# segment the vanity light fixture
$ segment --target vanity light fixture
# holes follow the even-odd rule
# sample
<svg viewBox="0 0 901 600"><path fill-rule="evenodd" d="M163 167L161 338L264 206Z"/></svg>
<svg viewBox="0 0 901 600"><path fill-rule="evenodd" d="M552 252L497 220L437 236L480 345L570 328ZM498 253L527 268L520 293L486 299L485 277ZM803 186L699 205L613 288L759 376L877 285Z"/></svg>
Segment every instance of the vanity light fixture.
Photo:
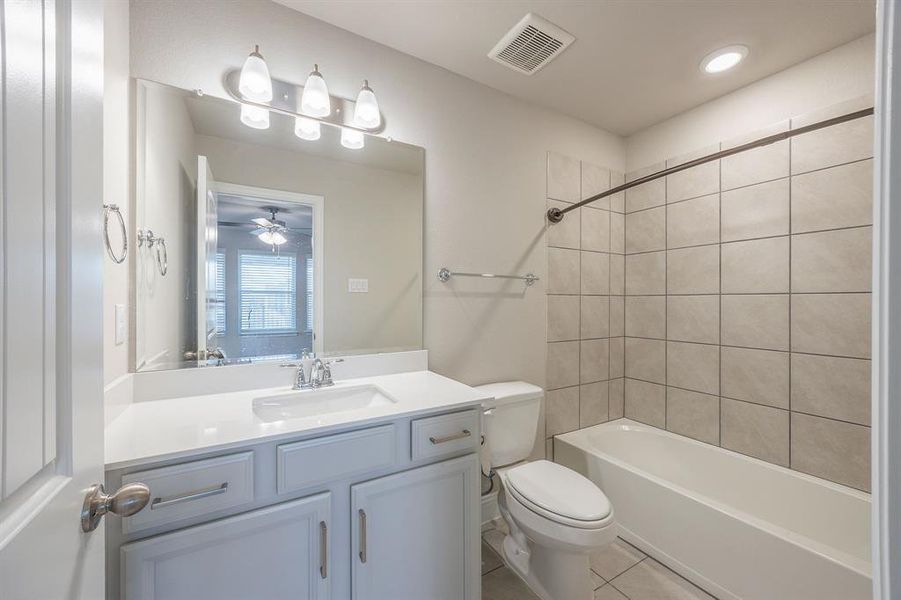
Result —
<svg viewBox="0 0 901 600"><path fill-rule="evenodd" d="M357 96L354 112L354 123L363 128L377 128L381 123L380 111L377 99L372 89L369 87L368 80L364 80L363 86Z"/></svg>
<svg viewBox="0 0 901 600"><path fill-rule="evenodd" d="M741 45L734 45L719 49L709 54L701 61L700 66L701 71L710 74L715 74L723 72L733 68L739 64L747 55L749 50L747 46Z"/></svg>
<svg viewBox="0 0 901 600"><path fill-rule="evenodd" d="M273 97L272 84L268 66L259 51L259 44L254 49L246 59L241 71L239 82L239 91L246 98L255 102L269 102Z"/></svg>
<svg viewBox="0 0 901 600"><path fill-rule="evenodd" d="M364 136L363 132L346 128L342 128L340 142L343 147L354 150L361 149L364 147Z"/></svg>
<svg viewBox="0 0 901 600"><path fill-rule="evenodd" d="M307 78L303 91L301 99L301 111L311 116L320 118L328 116L331 112L330 98L327 86L325 81L318 69L318 64L314 64L314 69Z"/></svg>
<svg viewBox="0 0 901 600"><path fill-rule="evenodd" d="M240 119L243 124L256 129L268 129L270 124L269 121L269 111L264 108L245 104L241 104L241 108Z"/></svg>
<svg viewBox="0 0 901 600"><path fill-rule="evenodd" d="M321 135L321 127L319 122L315 120L299 116L295 118L295 127L294 131L296 136L301 139L309 141L314 141L319 139Z"/></svg>

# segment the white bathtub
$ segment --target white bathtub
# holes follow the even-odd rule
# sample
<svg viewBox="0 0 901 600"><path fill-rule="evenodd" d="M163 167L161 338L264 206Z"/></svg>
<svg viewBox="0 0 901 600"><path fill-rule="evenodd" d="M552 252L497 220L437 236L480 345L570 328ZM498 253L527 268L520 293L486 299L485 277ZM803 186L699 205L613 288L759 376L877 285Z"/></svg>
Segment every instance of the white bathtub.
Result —
<svg viewBox="0 0 901 600"><path fill-rule="evenodd" d="M598 485L612 501L621 536L720 599L773 600L861 600L871 598L870 523L870 497L865 493L624 419L555 437L554 460L586 475Z"/></svg>

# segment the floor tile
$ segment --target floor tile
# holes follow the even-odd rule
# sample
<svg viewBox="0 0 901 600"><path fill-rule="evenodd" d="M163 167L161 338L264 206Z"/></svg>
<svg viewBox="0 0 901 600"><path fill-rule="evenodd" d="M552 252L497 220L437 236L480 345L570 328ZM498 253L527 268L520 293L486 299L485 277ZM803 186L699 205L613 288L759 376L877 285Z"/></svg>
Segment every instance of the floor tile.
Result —
<svg viewBox="0 0 901 600"><path fill-rule="evenodd" d="M487 531L482 535L483 539L499 557L503 557L502 550L503 542L506 534L496 529Z"/></svg>
<svg viewBox="0 0 901 600"><path fill-rule="evenodd" d="M539 600L538 596L533 593L520 578L506 567L500 567L482 577L482 600Z"/></svg>
<svg viewBox="0 0 901 600"><path fill-rule="evenodd" d="M602 577L593 571L590 570L590 574L592 582L593 589L597 589L597 588L601 587L607 583Z"/></svg>
<svg viewBox="0 0 901 600"><path fill-rule="evenodd" d="M629 600L612 585L608 584L595 590L593 598L596 600Z"/></svg>
<svg viewBox="0 0 901 600"><path fill-rule="evenodd" d="M483 540L481 546L481 574L483 575L503 565L503 563L500 558L484 539Z"/></svg>
<svg viewBox="0 0 901 600"><path fill-rule="evenodd" d="M611 583L630 600L714 600L714 598L705 592L652 558L647 558L641 562L614 579Z"/></svg>
<svg viewBox="0 0 901 600"><path fill-rule="evenodd" d="M598 552L591 555L590 562L592 570L608 581L616 577L646 557L644 553L618 537L614 542Z"/></svg>

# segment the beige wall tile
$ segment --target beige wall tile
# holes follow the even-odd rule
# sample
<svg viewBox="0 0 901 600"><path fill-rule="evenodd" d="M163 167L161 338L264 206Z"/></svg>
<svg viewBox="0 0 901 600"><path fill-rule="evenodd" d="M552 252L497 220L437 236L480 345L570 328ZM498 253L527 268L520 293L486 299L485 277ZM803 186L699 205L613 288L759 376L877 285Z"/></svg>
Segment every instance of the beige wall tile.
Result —
<svg viewBox="0 0 901 600"><path fill-rule="evenodd" d="M796 352L864 358L870 358L870 294L793 294L792 299L791 314L791 349Z"/></svg>
<svg viewBox="0 0 901 600"><path fill-rule="evenodd" d="M623 336L625 330L624 307L624 297L620 296L610 296L610 336L612 337Z"/></svg>
<svg viewBox="0 0 901 600"><path fill-rule="evenodd" d="M666 184L667 202L670 203L719 192L720 165L718 161L712 161L666 177Z"/></svg>
<svg viewBox="0 0 901 600"><path fill-rule="evenodd" d="M620 213L625 213L625 192L620 192L610 196L610 207L612 211ZM623 173L612 171L611 174L611 189L625 183L625 177Z"/></svg>
<svg viewBox="0 0 901 600"><path fill-rule="evenodd" d="M627 253L635 253L666 249L666 211L663 207L627 214L625 218L625 248Z"/></svg>
<svg viewBox="0 0 901 600"><path fill-rule="evenodd" d="M610 171L603 167L583 161L581 163L581 199L583 200L602 192L610 189ZM609 197L595 201L591 206L596 208L609 209Z"/></svg>
<svg viewBox="0 0 901 600"><path fill-rule="evenodd" d="M667 338L671 340L717 344L720 340L720 296L667 296Z"/></svg>
<svg viewBox="0 0 901 600"><path fill-rule="evenodd" d="M789 467L789 411L723 398L721 398L721 443L722 447L784 466Z"/></svg>
<svg viewBox="0 0 901 600"><path fill-rule="evenodd" d="M547 389L554 389L571 386L578 385L579 381L579 341L559 342L548 343L547 350Z"/></svg>
<svg viewBox="0 0 901 600"><path fill-rule="evenodd" d="M788 350L789 340L789 295L723 295L721 301L721 338L724 345L777 350Z"/></svg>
<svg viewBox="0 0 901 600"><path fill-rule="evenodd" d="M610 295L623 295L625 292L625 256L621 254L610 254Z"/></svg>
<svg viewBox="0 0 901 600"><path fill-rule="evenodd" d="M586 207L582 209L581 220L581 249L586 250L600 251L607 252L610 248L610 215L609 211ZM552 225L548 226L552 228L556 226ZM568 215L564 222L568 219Z"/></svg>
<svg viewBox="0 0 901 600"><path fill-rule="evenodd" d="M548 282L547 293L552 294L578 294L580 290L580 254L578 250L554 248L548 248Z"/></svg>
<svg viewBox="0 0 901 600"><path fill-rule="evenodd" d="M666 363L665 358L666 350L665 341L626 337L625 342L625 373L627 377L663 384L666 380Z"/></svg>
<svg viewBox="0 0 901 600"><path fill-rule="evenodd" d="M585 340L581 341L580 359L580 383L590 383L598 381L606 381L609 377L609 339L599 339L597 340Z"/></svg>
<svg viewBox="0 0 901 600"><path fill-rule="evenodd" d="M625 334L629 336L665 339L666 333L666 296L630 296L625 299Z"/></svg>
<svg viewBox="0 0 901 600"><path fill-rule="evenodd" d="M569 296L549 295L547 299L548 313L548 342L579 339L579 296Z"/></svg>
<svg viewBox="0 0 901 600"><path fill-rule="evenodd" d="M624 416L624 378L617 378L609 382L608 388L609 402L608 401L609 409L608 413L609 420L618 419Z"/></svg>
<svg viewBox="0 0 901 600"><path fill-rule="evenodd" d="M607 421L609 412L608 399L608 383L604 381L581 386L579 395L580 401L579 424L580 428L589 427Z"/></svg>
<svg viewBox="0 0 901 600"><path fill-rule="evenodd" d="M873 161L870 159L791 177L791 224L793 233L866 225L872 224L873 172Z"/></svg>
<svg viewBox="0 0 901 600"><path fill-rule="evenodd" d="M582 209L577 209L570 212L562 222L554 224L548 222L547 229L547 246L554 247L580 249L580 226ZM563 208L570 205L564 202L549 199L547 202L547 208Z"/></svg>
<svg viewBox="0 0 901 600"><path fill-rule="evenodd" d="M727 397L785 409L789 409L789 354L785 352L726 347L721 347L721 394Z"/></svg>
<svg viewBox="0 0 901 600"><path fill-rule="evenodd" d="M625 266L626 294L633 295L645 295L664 294L666 289L666 252L653 252L645 254L625 256Z"/></svg>
<svg viewBox="0 0 901 600"><path fill-rule="evenodd" d="M666 206L666 244L668 248L675 248L698 245L718 243L720 238L719 195L714 194ZM629 242L629 233L627 228L627 249Z"/></svg>
<svg viewBox="0 0 901 600"><path fill-rule="evenodd" d="M872 157L874 140L873 131L873 115L797 136L791 139L791 174L796 174Z"/></svg>
<svg viewBox="0 0 901 600"><path fill-rule="evenodd" d="M625 215L613 211L610 215L610 252L622 254L625 252Z"/></svg>
<svg viewBox="0 0 901 600"><path fill-rule="evenodd" d="M667 251L667 293L672 294L715 294L720 292L720 245L687 248Z"/></svg>
<svg viewBox="0 0 901 600"><path fill-rule="evenodd" d="M579 413L580 409L579 396L580 387L576 386L557 390L548 391L546 395L546 435L551 436L579 429Z"/></svg>
<svg viewBox="0 0 901 600"><path fill-rule="evenodd" d="M789 275L790 243L789 236L775 238L735 242L722 245L722 293L729 294L772 293L789 293Z"/></svg>
<svg viewBox="0 0 901 600"><path fill-rule="evenodd" d="M719 385L720 365L719 346L713 345L675 342L668 342L666 356L667 363L666 378L666 384L673 386L715 395L719 394Z"/></svg>
<svg viewBox="0 0 901 600"><path fill-rule="evenodd" d="M722 159L721 164L722 190L727 190L781 178L789 176L789 141L783 141L763 147L747 151ZM738 138L723 143L723 149L727 149L788 129L788 120L762 130L747 134Z"/></svg>
<svg viewBox="0 0 901 600"><path fill-rule="evenodd" d="M624 376L624 363L625 359L624 352L624 337L616 337L614 338L610 338L610 370L609 375L611 379L620 378Z"/></svg>
<svg viewBox="0 0 901 600"><path fill-rule="evenodd" d="M785 178L722 192L721 201L722 225L722 241L728 241L784 235L789 234L790 210L789 178Z"/></svg>
<svg viewBox="0 0 901 600"><path fill-rule="evenodd" d="M719 444L719 423L720 415L719 398L716 396L688 391L670 387L667 390L666 426L669 431L705 442L713 444Z"/></svg>
<svg viewBox="0 0 901 600"><path fill-rule="evenodd" d="M626 212L631 212L665 204L666 199L665 192L665 179L661 178L645 184L629 189L625 191L625 206ZM658 163L631 173L626 175L626 181L633 181L639 178L661 170L665 167L664 163Z"/></svg>
<svg viewBox="0 0 901 600"><path fill-rule="evenodd" d="M629 379L625 379L624 417L660 428L665 428L666 410L666 386Z"/></svg>
<svg viewBox="0 0 901 600"><path fill-rule="evenodd" d="M792 412L791 449L792 468L809 474L866 491L870 491L870 428L863 426Z"/></svg>
<svg viewBox="0 0 901 600"><path fill-rule="evenodd" d="M547 159L547 198L573 203L578 201L580 197L580 162L576 159L554 152L548 152Z"/></svg>
<svg viewBox="0 0 901 600"><path fill-rule="evenodd" d="M871 364L869 360L851 359L792 353L791 358L791 381L792 409L797 411L865 425L870 425L870 409L871 405L870 388Z"/></svg>
<svg viewBox="0 0 901 600"><path fill-rule="evenodd" d="M610 254L604 253L581 251L581 294L596 294L605 295L609 293L610 268Z"/></svg>
<svg viewBox="0 0 901 600"><path fill-rule="evenodd" d="M796 235L791 236L791 276L792 292L868 292L871 288L872 227L865 227Z"/></svg>
<svg viewBox="0 0 901 600"><path fill-rule="evenodd" d="M609 337L609 314L610 308L608 296L581 296L581 320L580 335L581 339L602 338Z"/></svg>

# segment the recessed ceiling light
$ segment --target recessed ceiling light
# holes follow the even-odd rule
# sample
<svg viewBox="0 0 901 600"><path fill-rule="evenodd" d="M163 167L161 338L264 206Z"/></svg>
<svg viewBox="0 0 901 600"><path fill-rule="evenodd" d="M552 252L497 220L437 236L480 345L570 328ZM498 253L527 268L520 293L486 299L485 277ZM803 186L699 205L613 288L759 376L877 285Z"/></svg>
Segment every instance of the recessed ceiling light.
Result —
<svg viewBox="0 0 901 600"><path fill-rule="evenodd" d="M748 48L743 45L735 45L719 49L709 54L701 61L700 68L704 73L714 74L726 71L738 65L748 54Z"/></svg>

